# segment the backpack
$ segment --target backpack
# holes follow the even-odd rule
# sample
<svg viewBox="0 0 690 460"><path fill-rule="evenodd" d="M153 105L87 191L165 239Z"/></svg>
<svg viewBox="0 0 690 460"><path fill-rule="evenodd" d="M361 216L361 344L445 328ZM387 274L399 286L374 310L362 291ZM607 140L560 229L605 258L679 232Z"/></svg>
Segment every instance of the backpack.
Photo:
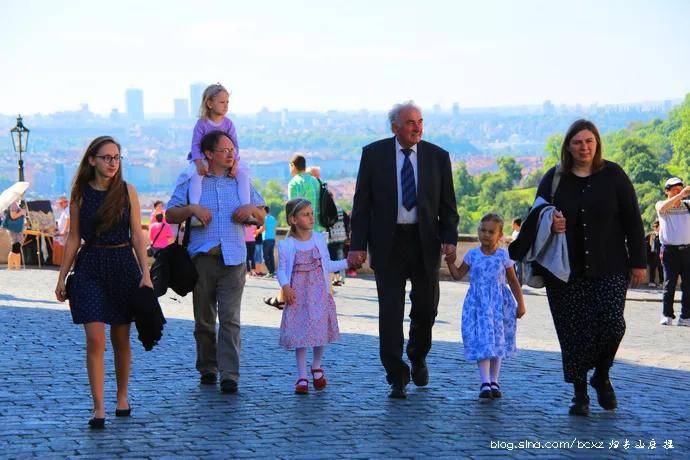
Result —
<svg viewBox="0 0 690 460"><path fill-rule="evenodd" d="M318 215L319 224L327 229L333 227L338 220L338 213L336 205L331 192L327 189L327 184L317 179L320 187L319 194L319 217Z"/></svg>

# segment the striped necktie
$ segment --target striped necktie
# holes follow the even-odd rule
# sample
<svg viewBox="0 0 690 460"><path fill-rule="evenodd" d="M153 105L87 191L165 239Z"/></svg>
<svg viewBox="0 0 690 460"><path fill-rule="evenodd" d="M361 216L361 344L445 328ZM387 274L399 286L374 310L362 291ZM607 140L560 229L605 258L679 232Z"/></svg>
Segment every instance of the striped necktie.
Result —
<svg viewBox="0 0 690 460"><path fill-rule="evenodd" d="M408 211L416 207L417 203L415 180L413 168L409 157L413 151L412 149L401 149L405 157L402 166L400 179L402 191L402 203L404 208Z"/></svg>

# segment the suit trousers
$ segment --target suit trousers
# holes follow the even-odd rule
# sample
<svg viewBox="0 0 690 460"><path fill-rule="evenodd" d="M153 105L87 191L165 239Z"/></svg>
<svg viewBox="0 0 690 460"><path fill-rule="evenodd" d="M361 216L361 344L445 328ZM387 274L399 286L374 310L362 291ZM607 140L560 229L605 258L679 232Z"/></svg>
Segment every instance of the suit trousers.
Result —
<svg viewBox="0 0 690 460"><path fill-rule="evenodd" d="M403 324L405 304L405 288L407 279L411 281L410 302L411 300L409 337L406 354L412 363L421 363L426 357L431 347L432 337L432 327L436 318L439 299L439 273L437 269L430 273L425 268L418 225L396 225L393 247L388 262L384 267L374 269L379 302L379 320L380 358L387 374L388 383L404 385L410 381L410 368L402 359L404 340Z"/></svg>
<svg viewBox="0 0 690 460"><path fill-rule="evenodd" d="M221 380L230 379L238 381L239 373L241 339L240 334L240 308L246 277L246 267L244 263L232 266L226 266L221 255L199 254L193 260L199 276L193 291L193 306L195 322L194 333L197 353L196 368L201 374L219 372ZM216 316L220 325L216 341Z"/></svg>

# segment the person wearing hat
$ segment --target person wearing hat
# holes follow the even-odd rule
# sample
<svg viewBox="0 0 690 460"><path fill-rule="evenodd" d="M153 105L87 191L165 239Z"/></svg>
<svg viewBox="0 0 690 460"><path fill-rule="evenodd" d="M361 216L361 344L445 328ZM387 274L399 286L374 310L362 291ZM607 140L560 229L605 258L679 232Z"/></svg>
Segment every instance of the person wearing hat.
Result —
<svg viewBox="0 0 690 460"><path fill-rule="evenodd" d="M53 253L53 264L60 265L63 257L66 240L69 230L70 217L69 206L69 202L66 196L63 195L58 198L57 203L59 209L56 221L56 232L54 236Z"/></svg>
<svg viewBox="0 0 690 460"><path fill-rule="evenodd" d="M660 322L661 325L672 325L672 321L675 317L674 310L674 299L678 276L681 276L682 304L681 314L677 322L677 326L690 326L690 202L687 198L690 194L690 186L684 186L683 181L676 176L666 180L665 187L666 200L657 202L656 206L659 222L659 238L662 245L661 258L664 272L663 293L663 315Z"/></svg>

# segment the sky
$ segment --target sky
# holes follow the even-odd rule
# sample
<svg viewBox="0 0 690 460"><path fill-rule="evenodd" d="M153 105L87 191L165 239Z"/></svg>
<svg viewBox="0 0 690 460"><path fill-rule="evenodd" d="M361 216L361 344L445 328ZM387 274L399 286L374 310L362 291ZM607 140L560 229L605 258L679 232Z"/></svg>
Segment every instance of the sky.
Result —
<svg viewBox="0 0 690 460"><path fill-rule="evenodd" d="M412 99L425 108L437 104L447 109L456 101L463 107L480 107L541 104L546 99L558 104L610 104L683 98L690 90L690 0L610 0L588 1L541 0L309 1L233 1L121 0L115 1L3 0L0 21L0 113L46 113L76 109L85 102L96 114L125 109L125 89L143 88L146 113L173 113L173 98L189 98L189 84L220 82L231 90L231 112L250 113L265 107L271 110L385 110L396 102Z"/></svg>

